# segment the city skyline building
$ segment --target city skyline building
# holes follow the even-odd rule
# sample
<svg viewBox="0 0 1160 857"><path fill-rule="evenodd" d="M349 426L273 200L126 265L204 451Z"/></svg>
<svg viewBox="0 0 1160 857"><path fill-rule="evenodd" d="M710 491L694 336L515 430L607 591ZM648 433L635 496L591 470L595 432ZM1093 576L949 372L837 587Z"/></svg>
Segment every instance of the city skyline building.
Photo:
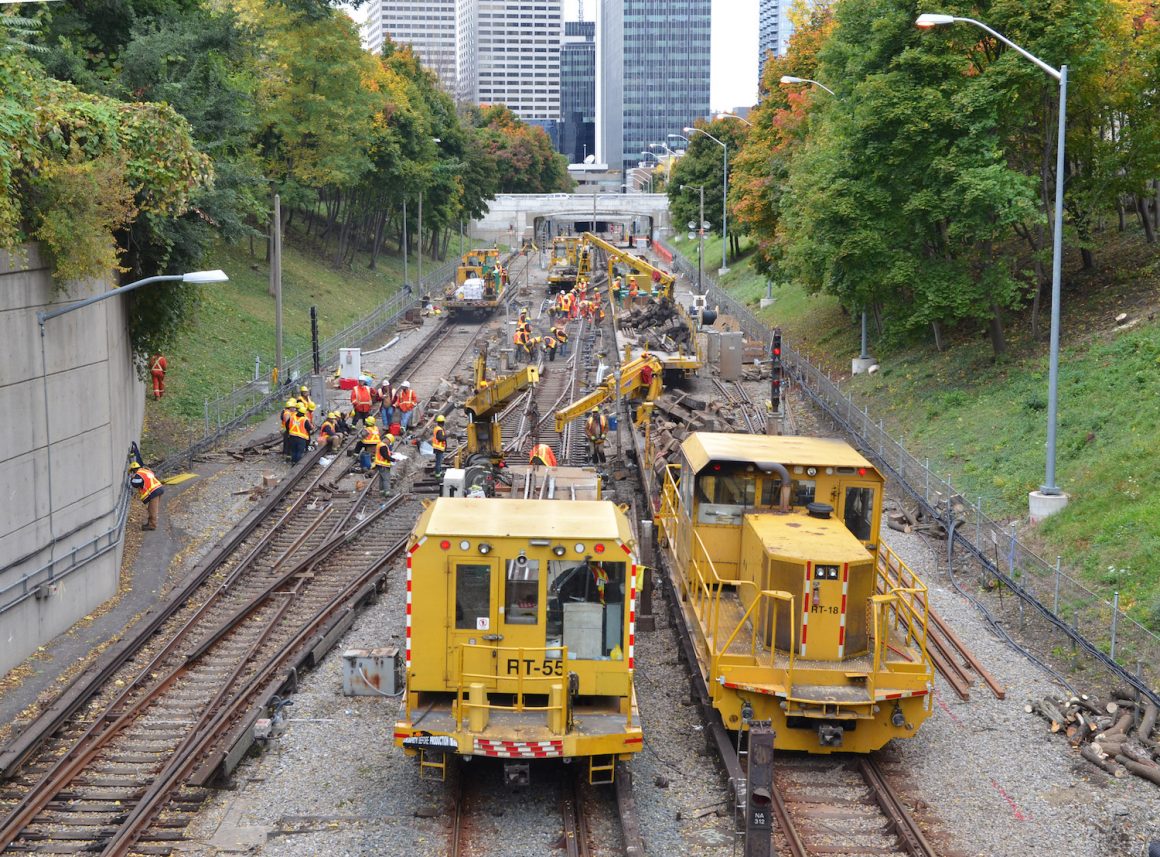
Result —
<svg viewBox="0 0 1160 857"><path fill-rule="evenodd" d="M698 118L710 115L711 0L602 0L597 11L597 158L610 166L625 168L638 163L651 142L667 141L669 134L677 134Z"/></svg>
<svg viewBox="0 0 1160 857"><path fill-rule="evenodd" d="M560 64L561 73L560 94L561 103L559 151L566 155L571 163L582 163L588 155L595 155L595 137L596 25L594 21L567 21L565 27Z"/></svg>
<svg viewBox="0 0 1160 857"><path fill-rule="evenodd" d="M425 67L435 72L445 89L453 94L456 90L457 75L456 36L456 0L371 0L369 6L377 11L381 29L377 48L366 48L376 53L380 52L386 37L396 44L411 46ZM376 15L372 10L365 26L370 27ZM370 41L364 37L364 47Z"/></svg>
<svg viewBox="0 0 1160 857"><path fill-rule="evenodd" d="M773 57L777 58L783 55L793 31L793 23L789 16L793 0L759 0L759 51L758 66L759 83L763 77L767 60L771 53Z"/></svg>
<svg viewBox="0 0 1160 857"><path fill-rule="evenodd" d="M457 98L475 104L505 104L522 120L557 121L560 116L560 67L563 36L563 0L456 0Z"/></svg>

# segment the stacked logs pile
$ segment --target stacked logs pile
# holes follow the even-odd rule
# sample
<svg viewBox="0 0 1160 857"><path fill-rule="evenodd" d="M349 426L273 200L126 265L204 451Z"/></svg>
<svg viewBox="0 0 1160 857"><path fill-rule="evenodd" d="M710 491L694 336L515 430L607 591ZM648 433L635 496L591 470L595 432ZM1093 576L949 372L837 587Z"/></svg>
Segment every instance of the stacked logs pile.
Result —
<svg viewBox="0 0 1160 857"><path fill-rule="evenodd" d="M887 500L884 508L886 524L891 529L904 533L917 533L945 540L947 535L945 522L938 517L929 514L922 506L917 506L912 510L903 503L892 498Z"/></svg>
<svg viewBox="0 0 1160 857"><path fill-rule="evenodd" d="M1113 691L1111 701L1106 703L1085 694L1058 700L1048 699L1027 702L1025 712L1040 715L1049 722L1051 733L1062 733L1086 760L1114 777L1122 777L1128 772L1160 786L1160 743L1153 738L1157 720L1157 707L1147 697L1137 701L1128 691Z"/></svg>
<svg viewBox="0 0 1160 857"><path fill-rule="evenodd" d="M693 351L692 335L688 325L679 312L676 304L669 296L655 300L651 299L619 315L618 323L623 331L636 333L635 345L645 348L656 348L668 351Z"/></svg>

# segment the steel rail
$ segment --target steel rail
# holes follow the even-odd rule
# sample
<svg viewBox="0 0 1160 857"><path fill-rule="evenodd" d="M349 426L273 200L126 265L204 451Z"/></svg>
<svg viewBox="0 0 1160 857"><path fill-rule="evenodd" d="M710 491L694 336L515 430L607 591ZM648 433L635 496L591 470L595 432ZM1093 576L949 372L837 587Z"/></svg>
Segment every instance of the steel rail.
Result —
<svg viewBox="0 0 1160 857"><path fill-rule="evenodd" d="M563 826L563 843L568 857L590 857L590 850L588 842L588 824L577 773L563 776L561 799L561 811Z"/></svg>
<svg viewBox="0 0 1160 857"><path fill-rule="evenodd" d="M902 805L893 789L889 786L873 758L863 757L858 760L858 770L869 787L875 800L888 821L890 830L898 837L899 843L910 857L937 857L937 853L932 845L925 837L915 821Z"/></svg>
<svg viewBox="0 0 1160 857"><path fill-rule="evenodd" d="M155 813L161 810L174 789L193 772L199 760L214 742L226 734L231 723L262 684L272 679L291 656L316 634L332 615L361 591L365 584L406 547L408 536L403 536L368 566L366 570L354 578L323 607L316 614L315 619L299 630L293 639L270 657L235 695L231 702L216 713L200 733L196 733L183 753L172 758L168 766L154 779L146 793L129 812L118 831L106 841L102 857L126 857L151 822ZM360 528L372 518L376 519L390 507L383 507L352 530ZM332 549L348 540L332 539Z"/></svg>

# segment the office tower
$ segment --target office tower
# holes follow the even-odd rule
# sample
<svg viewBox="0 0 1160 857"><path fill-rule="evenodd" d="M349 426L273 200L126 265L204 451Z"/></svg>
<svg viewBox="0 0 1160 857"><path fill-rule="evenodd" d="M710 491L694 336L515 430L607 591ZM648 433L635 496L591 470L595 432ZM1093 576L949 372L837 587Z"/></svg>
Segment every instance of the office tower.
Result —
<svg viewBox="0 0 1160 857"><path fill-rule="evenodd" d="M389 37L395 44L411 46L427 69L435 72L446 89L453 94L456 86L456 0L370 0L369 6L379 6L382 33ZM380 35L379 48L385 39Z"/></svg>
<svg viewBox="0 0 1160 857"><path fill-rule="evenodd" d="M599 8L597 50L597 158L619 169L637 164L651 142L668 140L669 133L679 133L697 118L709 116L711 0L602 0Z"/></svg>
<svg viewBox="0 0 1160 857"><path fill-rule="evenodd" d="M793 24L789 17L789 13L792 6L792 0L760 0L759 15L759 79L764 76L765 65L770 52L775 58L783 55L793 30Z"/></svg>
<svg viewBox="0 0 1160 857"><path fill-rule="evenodd" d="M587 155L595 155L595 93L596 67L595 22L587 21L565 22L564 41L561 52L560 69L561 78L560 89L560 133L559 150L568 157L571 163L582 163Z"/></svg>
<svg viewBox="0 0 1160 857"><path fill-rule="evenodd" d="M361 44L364 50L376 54L380 52L384 41L382 22L382 7L381 2L367 2L356 8L346 4L337 7L347 14L357 26L359 31Z"/></svg>
<svg viewBox="0 0 1160 857"><path fill-rule="evenodd" d="M505 104L523 120L558 120L560 112L560 52L563 33L563 0L457 0L457 94L460 99L479 104Z"/></svg>

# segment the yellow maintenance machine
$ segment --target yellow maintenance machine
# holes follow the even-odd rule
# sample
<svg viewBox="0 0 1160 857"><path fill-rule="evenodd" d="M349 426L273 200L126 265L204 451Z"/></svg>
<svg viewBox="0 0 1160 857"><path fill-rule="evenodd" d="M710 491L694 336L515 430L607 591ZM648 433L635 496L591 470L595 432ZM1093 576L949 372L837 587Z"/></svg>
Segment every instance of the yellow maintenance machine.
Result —
<svg viewBox="0 0 1160 857"><path fill-rule="evenodd" d="M616 276L617 266L622 266L645 279L640 284L641 292L646 293L652 289L655 273L658 286L658 297L672 297L673 286L676 277L655 267L646 260L634 254L625 248L621 248L590 233L585 233L584 238L592 246L597 247L604 251L607 257L608 273L608 280L610 287Z"/></svg>
<svg viewBox="0 0 1160 857"><path fill-rule="evenodd" d="M618 395L625 399L638 399L649 404L663 393L662 376L663 367L660 360L646 352L622 365L618 377L612 373L589 394L557 411L555 415L555 430L560 434L570 421L585 414L605 401ZM638 413L637 422L642 422L651 408L644 408Z"/></svg>
<svg viewBox="0 0 1160 857"><path fill-rule="evenodd" d="M488 382L485 375L486 363L486 354L482 352L476 356L474 367L474 394L463 406L468 417L466 455L468 459L478 453L488 453L494 463L503 457L502 429L498 416L514 396L535 385L539 380L539 369L533 365L526 366L516 372ZM463 465L457 460L456 467Z"/></svg>
<svg viewBox="0 0 1160 857"><path fill-rule="evenodd" d="M612 783L617 760L627 760L642 749L643 735L633 683L636 599L643 571L625 511L608 501L568 501L444 497L426 505L409 538L406 563L406 675L404 699L393 732L394 743L419 760L419 776L444 777L451 756L502 758L506 783L527 784L534 760L559 759L584 763L590 783Z"/></svg>

